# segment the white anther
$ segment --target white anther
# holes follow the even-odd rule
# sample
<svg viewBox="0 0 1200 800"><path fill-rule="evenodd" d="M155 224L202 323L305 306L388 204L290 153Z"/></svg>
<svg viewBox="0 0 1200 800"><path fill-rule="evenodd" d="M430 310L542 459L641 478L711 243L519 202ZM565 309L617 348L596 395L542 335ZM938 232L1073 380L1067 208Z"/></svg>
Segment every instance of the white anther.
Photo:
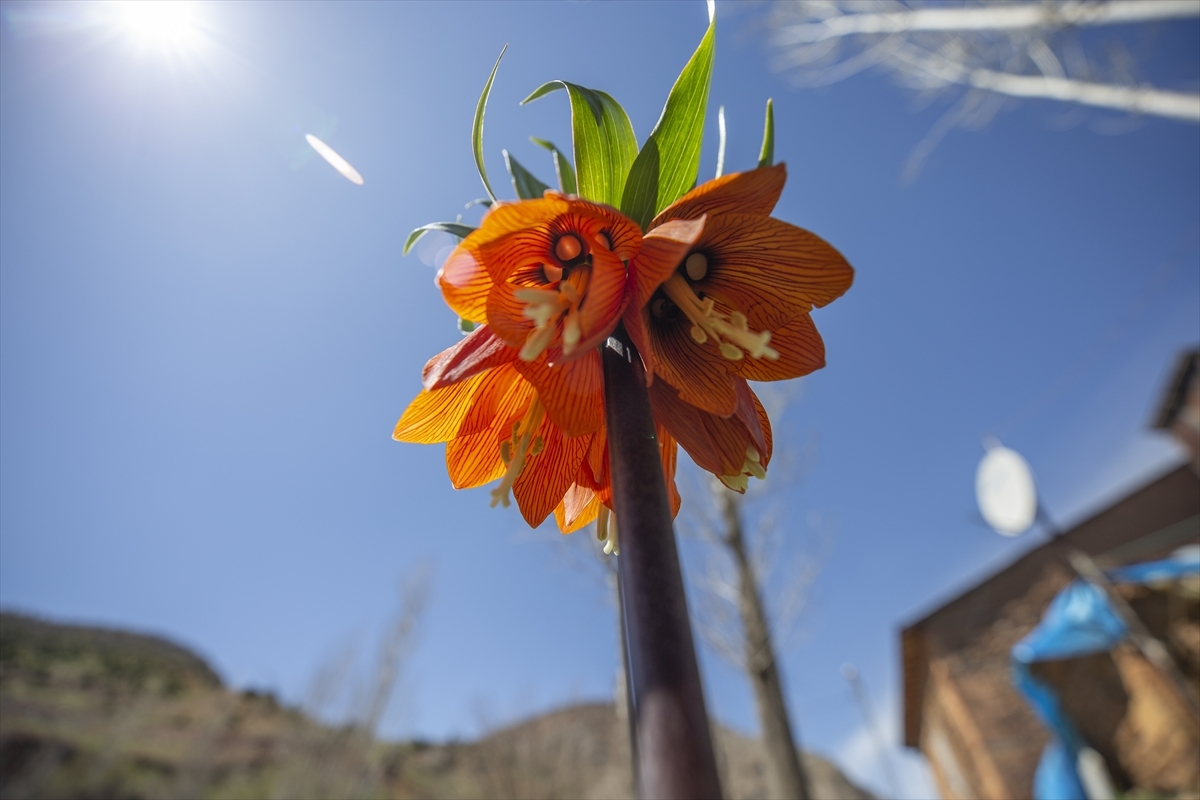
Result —
<svg viewBox="0 0 1200 800"><path fill-rule="evenodd" d="M685 270L689 278L694 281L699 281L707 275L708 267L707 257L702 253L697 252L689 255L685 262Z"/></svg>

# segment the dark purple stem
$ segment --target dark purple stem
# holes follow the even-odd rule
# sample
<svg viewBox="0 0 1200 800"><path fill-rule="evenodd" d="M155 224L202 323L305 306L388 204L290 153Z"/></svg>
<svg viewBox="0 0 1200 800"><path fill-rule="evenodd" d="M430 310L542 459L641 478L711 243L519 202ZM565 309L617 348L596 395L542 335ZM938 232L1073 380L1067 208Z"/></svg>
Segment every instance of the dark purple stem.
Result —
<svg viewBox="0 0 1200 800"><path fill-rule="evenodd" d="M629 685L636 721L635 766L641 798L719 798L721 793L690 625L659 448L641 364L622 327L618 329L602 350L611 474L620 555L618 561L631 680Z"/></svg>

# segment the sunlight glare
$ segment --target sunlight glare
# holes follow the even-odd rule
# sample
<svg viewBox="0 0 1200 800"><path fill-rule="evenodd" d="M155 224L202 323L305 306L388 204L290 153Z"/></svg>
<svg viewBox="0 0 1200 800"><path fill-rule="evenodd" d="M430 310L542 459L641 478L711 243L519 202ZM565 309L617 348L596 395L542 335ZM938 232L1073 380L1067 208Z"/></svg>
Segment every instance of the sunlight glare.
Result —
<svg viewBox="0 0 1200 800"><path fill-rule="evenodd" d="M118 4L120 25L127 35L140 44L178 50L193 44L198 37L194 4L185 0L124 0Z"/></svg>

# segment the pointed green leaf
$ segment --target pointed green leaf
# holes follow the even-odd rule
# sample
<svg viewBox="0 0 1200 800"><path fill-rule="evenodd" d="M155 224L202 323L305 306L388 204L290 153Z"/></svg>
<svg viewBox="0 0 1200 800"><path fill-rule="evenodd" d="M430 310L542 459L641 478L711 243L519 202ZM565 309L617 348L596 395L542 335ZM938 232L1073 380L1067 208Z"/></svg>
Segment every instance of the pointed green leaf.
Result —
<svg viewBox="0 0 1200 800"><path fill-rule="evenodd" d="M724 106L719 106L718 119L719 143L715 177L718 178L722 176L724 172L724 166L726 147L726 123L725 119Z"/></svg>
<svg viewBox="0 0 1200 800"><path fill-rule="evenodd" d="M758 163L758 167L768 167L773 165L774 153L774 131L773 104L771 99L767 100L763 140Z"/></svg>
<svg viewBox="0 0 1200 800"><path fill-rule="evenodd" d="M417 228L410 233L403 247L402 255L406 255L417 242L421 238L429 231L436 230L445 232L462 239L469 235L475 228L460 223L440 222L435 222Z"/></svg>
<svg viewBox="0 0 1200 800"><path fill-rule="evenodd" d="M477 104L472 130L472 146L476 165L485 189L490 199L494 201L496 197L487 178L483 153L483 129L485 109L490 93L494 78L500 62L507 48L507 43L502 50L490 74Z"/></svg>
<svg viewBox="0 0 1200 800"><path fill-rule="evenodd" d="M502 151L512 182L515 191L519 199L534 199L541 198L549 186L538 179L522 166L508 151Z"/></svg>
<svg viewBox="0 0 1200 800"><path fill-rule="evenodd" d="M630 167L637 154L637 145L632 126L624 109L608 94L562 81L552 81L543 85L522 101L523 105L561 88L567 89L571 102L574 158L580 196L590 200L615 206L619 204Z"/></svg>
<svg viewBox="0 0 1200 800"><path fill-rule="evenodd" d="M710 12L710 24L698 47L683 69L671 90L659 120L632 166L621 200L620 209L644 228L657 213L688 191L697 179L705 116L715 52L715 22Z"/></svg>
<svg viewBox="0 0 1200 800"><path fill-rule="evenodd" d="M477 198L465 204L464 208L467 209L477 205L481 205L489 209L494 202L488 198Z"/></svg>
<svg viewBox="0 0 1200 800"><path fill-rule="evenodd" d="M529 137L532 142L550 151L554 157L557 176L560 190L567 194L578 194L575 171L571 163L552 142L534 137Z"/></svg>

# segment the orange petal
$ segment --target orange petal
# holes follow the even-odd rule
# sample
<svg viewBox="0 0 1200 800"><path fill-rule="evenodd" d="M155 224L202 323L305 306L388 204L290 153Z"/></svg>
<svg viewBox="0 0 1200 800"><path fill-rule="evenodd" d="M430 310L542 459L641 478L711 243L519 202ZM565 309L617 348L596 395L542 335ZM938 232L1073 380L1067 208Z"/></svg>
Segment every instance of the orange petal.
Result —
<svg viewBox="0 0 1200 800"><path fill-rule="evenodd" d="M478 328L453 346L435 356L426 363L422 375L423 383L426 389L431 390L452 384L499 365L516 361L518 350L510 347L494 334L487 325Z"/></svg>
<svg viewBox="0 0 1200 800"><path fill-rule="evenodd" d="M550 221L546 221L538 226L513 232L476 248L477 258L485 267L492 280L498 283L523 270L539 269L545 263L559 265L553 254L555 239L551 234Z"/></svg>
<svg viewBox="0 0 1200 800"><path fill-rule="evenodd" d="M678 220L669 222L647 234L638 257L630 267L631 279L628 290L632 296L623 316L626 330L642 358L647 384L651 383L659 365L648 336L649 312L647 305L658 286L669 277L703 231L704 218L693 221Z"/></svg>
<svg viewBox="0 0 1200 800"><path fill-rule="evenodd" d="M590 473L597 487L602 490L606 487L611 487L611 479L609 469L609 461L607 435L606 428L602 427L594 436L586 457L584 465Z"/></svg>
<svg viewBox="0 0 1200 800"><path fill-rule="evenodd" d="M649 391L654 418L689 454L700 467L717 475L740 475L746 454L746 445L752 440L745 424L737 416L724 418L703 411L681 400L678 394L663 381L655 381Z"/></svg>
<svg viewBox="0 0 1200 800"><path fill-rule="evenodd" d="M529 458L523 471L513 484L513 494L524 518L531 527L538 527L563 499L578 472L589 445L589 437L564 438L558 428L547 418L540 427L537 435L543 437L544 447L538 455Z"/></svg>
<svg viewBox="0 0 1200 800"><path fill-rule="evenodd" d="M765 430L762 425L762 419L766 418L766 413L757 397L750 388L748 383L744 380L738 380L737 384L738 398L738 407L731 419L741 423L744 427L750 439L750 443L754 444L761 455L768 450L769 424L768 418ZM762 409L762 414L757 413Z"/></svg>
<svg viewBox="0 0 1200 800"><path fill-rule="evenodd" d="M456 436L463 420L471 409L474 397L482 385L485 373L455 384L432 391L424 390L415 398L405 411L394 429L393 438L399 441L418 443L432 443L448 441Z"/></svg>
<svg viewBox="0 0 1200 800"><path fill-rule="evenodd" d="M494 281L473 252L460 243L443 264L436 276L436 284L440 289L446 302L461 318L476 322L483 322L486 318L486 300Z"/></svg>
<svg viewBox="0 0 1200 800"><path fill-rule="evenodd" d="M745 358L736 362L731 362L730 369L747 380L762 381L786 380L806 375L825 366L825 350L823 341L809 314L802 314L783 327L772 332L769 345L780 353L778 359L765 359Z"/></svg>
<svg viewBox="0 0 1200 800"><path fill-rule="evenodd" d="M702 235L704 230L705 219L701 217L694 220L678 220L667 223L647 233L643 240L642 248L630 268L631 276L636 283L635 305L639 307L646 305L655 290L668 278Z"/></svg>
<svg viewBox="0 0 1200 800"><path fill-rule="evenodd" d="M446 460L448 472L453 486L457 489L474 488L491 482L499 478L504 474L506 467L501 458L497 434L492 430L487 430L482 432L448 441L446 449Z"/></svg>
<svg viewBox="0 0 1200 800"><path fill-rule="evenodd" d="M678 390L683 401L717 415L727 416L735 410L737 402L733 376L729 372L728 363L711 340L703 345L697 344L689 335L690 323L681 324L651 319L649 326L649 339L658 375Z"/></svg>
<svg viewBox="0 0 1200 800"><path fill-rule="evenodd" d="M675 476L677 465L677 442L662 425L656 425L656 434L659 440L660 456L663 465L664 477L666 482L672 518L676 517L681 506L681 498L675 482Z"/></svg>
<svg viewBox="0 0 1200 800"><path fill-rule="evenodd" d="M480 386L473 397L470 408L460 424L456 437L470 436L486 430L493 431L493 438L500 441L510 437L513 422L522 419L534 398L534 387L520 375L513 365L503 365L483 374Z"/></svg>
<svg viewBox="0 0 1200 800"><path fill-rule="evenodd" d="M814 306L824 306L845 292L853 281L853 270L837 250L814 234L776 219L748 214L726 214L708 219L702 238L693 249L706 253L709 262L707 276L693 285L697 292L712 296L746 315L752 328L775 330Z"/></svg>
<svg viewBox="0 0 1200 800"><path fill-rule="evenodd" d="M773 448L773 434L769 418L763 405L757 395L753 395L755 410L763 437L760 449L761 463L764 468L768 466L771 459Z"/></svg>
<svg viewBox="0 0 1200 800"><path fill-rule="evenodd" d="M556 507L555 512L556 521L560 530L564 534L573 533L596 519L600 505L599 498L593 490L574 484L568 490L561 503Z"/></svg>
<svg viewBox="0 0 1200 800"><path fill-rule="evenodd" d="M611 246L611 250L622 262L630 262L638 255L642 242L642 233L640 227L634 221L622 214L617 210L603 204L588 203L596 213L604 217L606 223L600 232L608 239Z"/></svg>
<svg viewBox="0 0 1200 800"><path fill-rule="evenodd" d="M570 438L595 432L604 422L603 376L599 351L592 349L584 357L568 363L553 367L548 366L544 358L531 362L518 361L513 365L535 388L551 420Z"/></svg>
<svg viewBox="0 0 1200 800"><path fill-rule="evenodd" d="M726 175L702 184L686 194L654 218L649 227L652 229L671 219L694 219L706 214L742 213L766 215L772 211L783 189L786 179L786 165L781 163L774 166Z"/></svg>
<svg viewBox="0 0 1200 800"><path fill-rule="evenodd" d="M543 226L556 216L566 212L571 206L563 195L556 193L548 193L542 198L518 201L502 201L493 204L485 214L478 229L468 236L464 243L471 247L478 248L488 245L501 238L513 233Z"/></svg>
<svg viewBox="0 0 1200 800"><path fill-rule="evenodd" d="M549 363L556 364L580 357L604 342L616 326L629 299L626 292L627 274L625 265L612 252L598 251L593 254L593 264L586 288L586 299L580 304L581 339L569 355L564 355L561 345L561 330L556 337L555 344L549 349Z"/></svg>

